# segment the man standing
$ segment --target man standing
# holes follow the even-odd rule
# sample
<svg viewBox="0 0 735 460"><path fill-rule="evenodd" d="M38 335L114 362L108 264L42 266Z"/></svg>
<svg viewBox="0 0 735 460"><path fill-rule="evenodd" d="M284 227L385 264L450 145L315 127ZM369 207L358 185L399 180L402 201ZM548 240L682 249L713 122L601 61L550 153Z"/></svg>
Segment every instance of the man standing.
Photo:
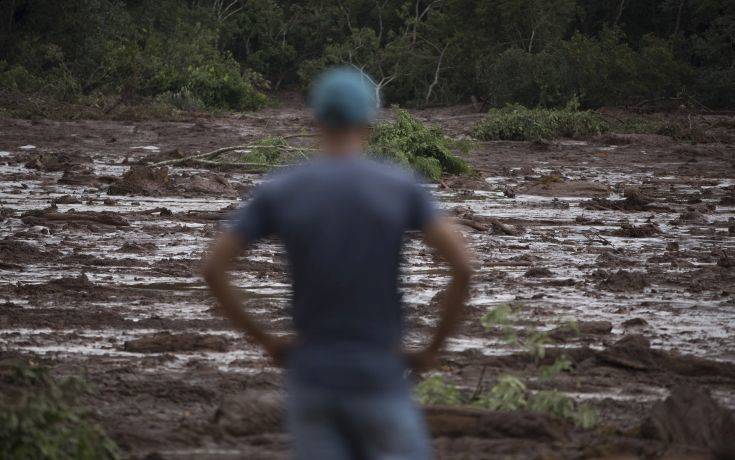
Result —
<svg viewBox="0 0 735 460"><path fill-rule="evenodd" d="M436 210L429 194L415 181L412 174L397 167L371 161L364 156L378 105L374 86L365 75L353 70L335 68L321 76L312 89L310 103L320 130L322 157L277 175L259 187L252 199L238 211L229 229L215 243L204 264L204 275L225 316L265 350L275 363L286 367L287 407L287 428L292 436L295 459L428 459L432 453L424 419L412 401L406 370L422 371L431 367L447 336L457 327L466 298L472 270L462 239ZM292 314L297 337L291 342L268 333L244 311L226 275L231 261L247 247L270 234L279 238L285 244L293 286ZM406 231L421 231L425 240L450 266L452 278L441 300L441 318L428 345L420 351L401 352L402 329L401 300L398 287L400 253Z"/></svg>

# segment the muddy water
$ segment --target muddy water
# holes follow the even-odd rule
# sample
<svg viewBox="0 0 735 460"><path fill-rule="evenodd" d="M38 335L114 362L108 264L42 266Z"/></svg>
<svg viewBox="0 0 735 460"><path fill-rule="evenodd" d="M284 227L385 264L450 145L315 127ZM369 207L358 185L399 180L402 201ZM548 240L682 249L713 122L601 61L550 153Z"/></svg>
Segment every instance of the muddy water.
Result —
<svg viewBox="0 0 735 460"><path fill-rule="evenodd" d="M723 255L735 251L732 229L735 207L719 203L733 192L733 172L727 156L708 156L692 167L689 154L676 154L674 146L611 146L600 143L575 141L555 143L550 152L535 152L507 142L484 146L470 157L480 179L443 186L427 186L448 214L461 213L479 222L493 217L519 231L513 235L460 227L477 259L478 273L469 305L468 321L449 343L443 372L462 388L475 388L480 357L504 357L523 351L479 327L479 317L490 308L510 302L520 307L516 329L548 331L569 320L610 322L611 331L561 339L557 347L603 349L629 333L645 334L655 349L735 363L735 288L731 269L721 268ZM72 369L87 368L94 375L127 369L174 379L207 369L225 383L233 376L252 376L277 386L277 373L262 355L217 316L198 273L198 260L225 218L241 201L214 195L107 195L108 183L92 182L75 185L59 184L64 172L26 167L33 155L58 151L38 135L13 145L0 144L0 206L3 211L0 240L30 245L8 250L0 268L0 347L44 358ZM246 297L248 310L278 333L288 333L289 286L282 247L275 241L266 241L239 262L233 278ZM402 277L409 346L418 346L436 321L435 296L447 281L447 272L416 238L408 238ZM607 377L577 375L577 387L560 388L577 399L599 403L617 417L633 404L650 404L667 396L667 383L640 379L622 384L618 375ZM82 150L92 160L85 165L95 177L120 178L131 164L161 150L163 146L136 139L130 146L105 149L95 144ZM90 222L24 220L23 212L47 208L55 200L58 213L84 211L122 215L129 225L113 226ZM214 350L205 345L165 345L152 352L128 351L129 343L164 332L191 337L218 337L224 345ZM649 210L599 209L589 205L593 197L622 202L625 188L638 187L650 198ZM229 171L221 175L244 194L263 177ZM611 285L604 280L620 270L643 274L643 286ZM656 233L643 237L620 236L621 225L656 225ZM717 399L733 407L735 390L730 383L713 387ZM117 412L114 405L102 418L108 423L131 417ZM171 176L198 174L200 169L171 167ZM149 439L129 442L132 451L157 444ZM156 426L157 432L170 434L174 427L161 420ZM693 208L697 213L690 221L679 217ZM504 190L509 187L517 191L512 198ZM532 277L530 269L547 269ZM163 137L168 147L176 140Z"/></svg>

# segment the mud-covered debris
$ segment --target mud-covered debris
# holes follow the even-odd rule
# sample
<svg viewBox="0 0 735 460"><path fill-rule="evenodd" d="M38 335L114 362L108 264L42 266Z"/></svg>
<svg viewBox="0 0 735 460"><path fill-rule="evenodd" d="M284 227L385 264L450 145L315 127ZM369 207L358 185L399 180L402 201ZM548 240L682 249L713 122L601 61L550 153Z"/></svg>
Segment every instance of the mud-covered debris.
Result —
<svg viewBox="0 0 735 460"><path fill-rule="evenodd" d="M117 180L108 188L108 195L139 195L150 196L180 194L189 195L216 195L226 197L237 197L237 192L223 176L209 172L204 172L193 174L184 173L177 175L171 175L167 166L155 167L143 165L133 165Z"/></svg>
<svg viewBox="0 0 735 460"><path fill-rule="evenodd" d="M550 337L556 340L561 340L578 336L593 335L608 335L612 330L612 323L608 321L584 321L570 324L564 324L552 330L549 334Z"/></svg>
<svg viewBox="0 0 735 460"><path fill-rule="evenodd" d="M574 180L566 178L558 173L554 174L551 174L542 176L537 179L533 179L529 182L519 187L519 191L526 194L557 197L564 196L580 196L607 195L610 190L606 185L594 182L582 180ZM562 204L567 205L567 203Z"/></svg>
<svg viewBox="0 0 735 460"><path fill-rule="evenodd" d="M675 241L669 241L666 246L666 250L669 251L674 252L679 251L680 247L679 243Z"/></svg>
<svg viewBox="0 0 735 460"><path fill-rule="evenodd" d="M62 254L58 251L47 251L40 248L36 245L18 240L12 237L7 237L4 239L0 240L0 261L7 262L33 263L55 259Z"/></svg>
<svg viewBox="0 0 735 460"><path fill-rule="evenodd" d="M70 195L67 194L53 199L52 198L51 203L56 205L61 204L80 204L81 200L77 197Z"/></svg>
<svg viewBox="0 0 735 460"><path fill-rule="evenodd" d="M125 242L118 250L118 252L131 253L143 253L151 251L155 251L156 247L155 243L149 242L140 243L132 242Z"/></svg>
<svg viewBox="0 0 735 460"><path fill-rule="evenodd" d="M599 255L596 260L596 265L604 267L621 267L634 266L638 265L638 261L626 257L611 250ZM607 277L607 273L603 272L598 273L600 279L603 279Z"/></svg>
<svg viewBox="0 0 735 460"><path fill-rule="evenodd" d="M168 168L164 166L158 168L141 165L133 165L113 184L108 188L108 194L113 195L164 195L168 193L170 177Z"/></svg>
<svg viewBox="0 0 735 460"><path fill-rule="evenodd" d="M219 431L234 437L246 436L263 433L280 432L282 428L284 398L281 393L273 391L262 391L248 390L241 395L227 397L216 410L212 422Z"/></svg>
<svg viewBox="0 0 735 460"><path fill-rule="evenodd" d="M621 224L621 228L614 232L614 236L633 238L649 238L660 233L660 230L656 224L650 223L638 226L627 223Z"/></svg>
<svg viewBox="0 0 735 460"><path fill-rule="evenodd" d="M597 359L605 363L638 370L652 370L656 368L656 362L650 348L650 342L646 337L636 334L631 335L627 335L611 346L601 352L597 355Z"/></svg>
<svg viewBox="0 0 735 460"><path fill-rule="evenodd" d="M503 193L505 197L510 198L515 198L516 196L516 191L511 187L506 185L503 189Z"/></svg>
<svg viewBox="0 0 735 460"><path fill-rule="evenodd" d="M637 328L646 327L648 326L648 322L644 319L639 317L636 317L622 322L622 326L627 329L632 328Z"/></svg>
<svg viewBox="0 0 735 460"><path fill-rule="evenodd" d="M584 209L593 210L613 210L631 212L640 212L644 211L661 212L672 212L671 208L664 206L658 206L653 204L654 199L646 195L639 189L635 188L629 188L624 191L625 198L621 200L614 200L598 197L593 198L580 204Z"/></svg>
<svg viewBox="0 0 735 460"><path fill-rule="evenodd" d="M173 334L169 332L161 332L124 342L124 350L129 352L148 353L180 352L206 350L211 351L223 352L230 348L231 341L228 337L222 336L206 334L186 333Z"/></svg>
<svg viewBox="0 0 735 460"><path fill-rule="evenodd" d="M28 168L51 172L64 171L85 163L89 163L91 161L89 157L81 155L73 155L66 153L38 153L28 154L28 159L25 165Z"/></svg>
<svg viewBox="0 0 735 460"><path fill-rule="evenodd" d="M684 212L676 219L671 223L676 225L687 224L707 224L707 217L698 210L694 208L689 208Z"/></svg>
<svg viewBox="0 0 735 460"><path fill-rule="evenodd" d="M517 226L506 224L493 217L481 216L477 216L469 207L463 206L458 206L451 209L451 211L456 217L457 223L474 229L478 231L489 231L491 228L494 234L512 236L519 236L526 232L522 226Z"/></svg>
<svg viewBox="0 0 735 460"><path fill-rule="evenodd" d="M428 425L433 437L461 437L502 438L520 438L538 440L549 440L562 441L568 439L570 427L566 421L547 414L523 411L499 412L467 407L441 406L426 406L425 411Z"/></svg>
<svg viewBox="0 0 735 460"><path fill-rule="evenodd" d="M540 278L547 277L552 277L553 273L548 268L544 267L531 267L524 273L524 277L542 277Z"/></svg>
<svg viewBox="0 0 735 460"><path fill-rule="evenodd" d="M722 197L720 200L719 205L722 206L735 206L735 194L730 194L732 195L727 195Z"/></svg>
<svg viewBox="0 0 735 460"><path fill-rule="evenodd" d="M679 385L672 390L670 396L665 400L654 405L649 415L643 421L640 428L641 437L659 440L669 444L685 446L695 446L708 449L714 453L716 458L735 458L735 417L732 412L724 408L717 403L706 388L689 385Z"/></svg>
<svg viewBox="0 0 735 460"><path fill-rule="evenodd" d="M616 292L635 291L641 291L650 284L646 273L633 271L619 270L619 271L607 274L599 284L599 287L608 290Z"/></svg>
<svg viewBox="0 0 735 460"><path fill-rule="evenodd" d="M116 227L129 226L128 220L116 213L105 211L100 212L86 211L76 211L72 210L65 212L58 212L54 206L39 210L31 210L21 215L21 220L28 225L45 225L51 222L57 222L61 223L66 222L89 223L99 224Z"/></svg>

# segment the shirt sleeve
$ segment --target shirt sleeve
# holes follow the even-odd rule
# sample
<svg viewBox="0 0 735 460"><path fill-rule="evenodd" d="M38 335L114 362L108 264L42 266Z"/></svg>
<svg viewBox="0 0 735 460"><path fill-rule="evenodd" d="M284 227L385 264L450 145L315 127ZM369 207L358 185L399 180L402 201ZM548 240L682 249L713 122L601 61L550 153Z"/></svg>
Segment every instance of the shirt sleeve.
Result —
<svg viewBox="0 0 735 460"><path fill-rule="evenodd" d="M426 226L438 218L439 212L434 200L430 193L422 186L418 182L414 182L411 186L412 201L411 218L409 224L409 230L424 230Z"/></svg>
<svg viewBox="0 0 735 460"><path fill-rule="evenodd" d="M256 190L251 200L239 208L230 219L229 226L230 231L234 232L244 243L249 244L253 243L263 238L270 236L274 231L272 201L267 187L261 185Z"/></svg>

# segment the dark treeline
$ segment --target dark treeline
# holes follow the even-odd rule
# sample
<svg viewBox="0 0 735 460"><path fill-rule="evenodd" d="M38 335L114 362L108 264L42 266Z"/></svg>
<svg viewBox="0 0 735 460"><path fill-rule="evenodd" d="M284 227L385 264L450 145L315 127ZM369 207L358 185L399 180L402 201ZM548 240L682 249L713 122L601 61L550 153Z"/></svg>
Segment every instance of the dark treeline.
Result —
<svg viewBox="0 0 735 460"><path fill-rule="evenodd" d="M585 107L637 104L647 101L696 101L710 108L735 107L735 0L345 0L341 1L235 0L2 0L0 43L0 87L4 94L35 94L56 101L89 101L113 95L125 101L148 99L184 109L218 108L242 109L262 107L270 90L303 88L320 69L333 64L350 64L370 72L380 87L386 102L417 106L478 101L493 107L517 102L528 106L562 106L574 101Z"/></svg>

